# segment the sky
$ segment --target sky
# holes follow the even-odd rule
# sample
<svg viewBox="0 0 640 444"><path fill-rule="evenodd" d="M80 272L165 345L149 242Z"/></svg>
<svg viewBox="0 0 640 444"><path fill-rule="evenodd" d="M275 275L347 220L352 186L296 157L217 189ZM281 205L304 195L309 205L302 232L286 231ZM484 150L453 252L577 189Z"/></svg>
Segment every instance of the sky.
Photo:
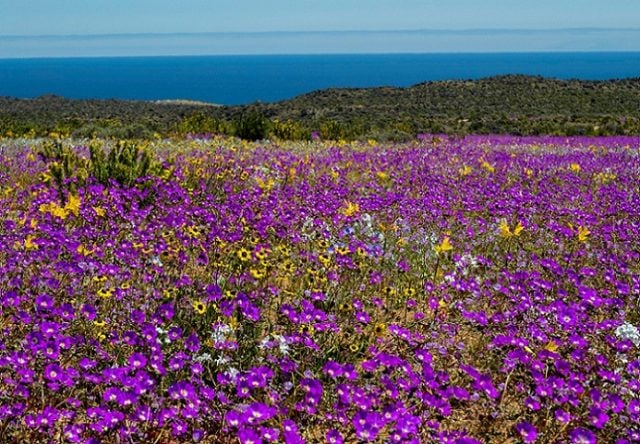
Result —
<svg viewBox="0 0 640 444"><path fill-rule="evenodd" d="M139 55L143 52L188 53L200 54L208 44L211 53L303 53L347 51L376 52L388 31L440 30L439 39L430 40L414 32L400 39L396 33L392 47L383 45L388 52L411 52L423 48L427 51L440 48L450 51L513 51L504 29L519 37L516 50L640 50L640 42L632 44L640 28L640 0L328 0L0 0L0 57L78 55ZM177 33L216 33L217 38L210 37L207 43L181 40L171 43L157 36L140 43L140 34L172 34ZM223 33L258 33L297 32L301 34L268 36L285 40L264 45L260 36L254 36L253 43L244 36L235 36L235 40L219 40ZM465 33L469 30L485 30L475 42ZM333 32L333 44L328 36L309 38L316 31ZM460 41L448 48L446 32L451 32ZM358 35L335 31L378 31ZM130 45L122 42L122 33L130 36ZM531 32L526 39L521 33ZM74 40L60 36L76 36Z"/></svg>

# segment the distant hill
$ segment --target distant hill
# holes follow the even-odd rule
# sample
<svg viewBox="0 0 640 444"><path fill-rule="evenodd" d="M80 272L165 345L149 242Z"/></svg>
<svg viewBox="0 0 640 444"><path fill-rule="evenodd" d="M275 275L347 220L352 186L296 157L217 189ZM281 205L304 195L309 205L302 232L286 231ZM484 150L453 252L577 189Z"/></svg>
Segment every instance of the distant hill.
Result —
<svg viewBox="0 0 640 444"><path fill-rule="evenodd" d="M329 89L317 91L275 103L259 103L243 106L209 106L205 104L176 101L75 100L54 96L44 96L33 99L0 98L0 133L12 132L18 134L33 128L38 134L57 129L84 135L101 131L117 136L144 136L155 131L164 134L175 132L237 132L239 127L246 124L245 116L251 115L255 125L257 115L267 137L271 133L284 138L308 137L311 131L318 131L327 138L350 137L374 137L393 139L410 138L421 132L470 133L557 134L565 135L580 134L640 134L640 78L603 81L561 80L520 75L507 75L476 80L427 82L404 88L389 87L348 89Z"/></svg>

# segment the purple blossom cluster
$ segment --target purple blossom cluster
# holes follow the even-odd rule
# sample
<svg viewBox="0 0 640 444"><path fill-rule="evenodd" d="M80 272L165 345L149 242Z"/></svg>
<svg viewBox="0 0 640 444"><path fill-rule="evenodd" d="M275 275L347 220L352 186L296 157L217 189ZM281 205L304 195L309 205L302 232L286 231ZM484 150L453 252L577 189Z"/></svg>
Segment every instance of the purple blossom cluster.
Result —
<svg viewBox="0 0 640 444"><path fill-rule="evenodd" d="M0 143L0 442L118 443L123 442L281 443L434 442L455 444L493 442L558 443L640 443L640 140L636 138L516 138L503 136L456 139L421 135L415 142L399 144L313 142L309 144L260 145L218 138L155 142L154 151L167 167L162 175L143 178L131 187L70 178L62 189L47 173L50 165L37 156L38 140L26 146L7 139ZM67 140L81 154L87 148Z"/></svg>

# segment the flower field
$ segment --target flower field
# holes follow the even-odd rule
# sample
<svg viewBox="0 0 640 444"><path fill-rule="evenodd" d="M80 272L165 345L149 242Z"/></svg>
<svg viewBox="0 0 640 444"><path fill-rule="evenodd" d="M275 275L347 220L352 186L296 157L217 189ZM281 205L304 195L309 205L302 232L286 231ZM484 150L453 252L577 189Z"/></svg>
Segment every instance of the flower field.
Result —
<svg viewBox="0 0 640 444"><path fill-rule="evenodd" d="M132 142L0 139L0 442L15 443L460 443L640 443L640 138L555 138L471 137L461 140L424 136L405 144L325 142L253 143L221 138Z"/></svg>

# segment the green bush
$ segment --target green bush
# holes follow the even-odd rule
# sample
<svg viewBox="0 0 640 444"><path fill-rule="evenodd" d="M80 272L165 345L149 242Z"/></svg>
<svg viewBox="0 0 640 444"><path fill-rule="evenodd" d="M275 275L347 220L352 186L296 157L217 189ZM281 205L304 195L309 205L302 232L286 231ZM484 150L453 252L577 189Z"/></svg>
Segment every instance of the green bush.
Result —
<svg viewBox="0 0 640 444"><path fill-rule="evenodd" d="M139 147L135 142L131 141L121 140L107 153L102 145L96 144L90 144L90 175L99 182L107 185L110 180L114 180L120 184L128 186L132 185L140 178L149 175L157 175L161 172L162 168L161 164L153 158L148 149L144 147Z"/></svg>
<svg viewBox="0 0 640 444"><path fill-rule="evenodd" d="M182 135L191 134L204 134L225 133L228 129L228 125L225 125L225 122L206 114L202 112L196 112L184 118L177 126L177 132Z"/></svg>
<svg viewBox="0 0 640 444"><path fill-rule="evenodd" d="M298 122L290 120L282 121L276 119L271 122L271 128L270 135L274 138L285 140L305 140L310 138L310 130Z"/></svg>
<svg viewBox="0 0 640 444"><path fill-rule="evenodd" d="M271 122L265 117L263 113L257 110L253 110L246 112L242 112L234 121L235 130L234 135L242 139L254 141L264 139L268 137L271 126Z"/></svg>

